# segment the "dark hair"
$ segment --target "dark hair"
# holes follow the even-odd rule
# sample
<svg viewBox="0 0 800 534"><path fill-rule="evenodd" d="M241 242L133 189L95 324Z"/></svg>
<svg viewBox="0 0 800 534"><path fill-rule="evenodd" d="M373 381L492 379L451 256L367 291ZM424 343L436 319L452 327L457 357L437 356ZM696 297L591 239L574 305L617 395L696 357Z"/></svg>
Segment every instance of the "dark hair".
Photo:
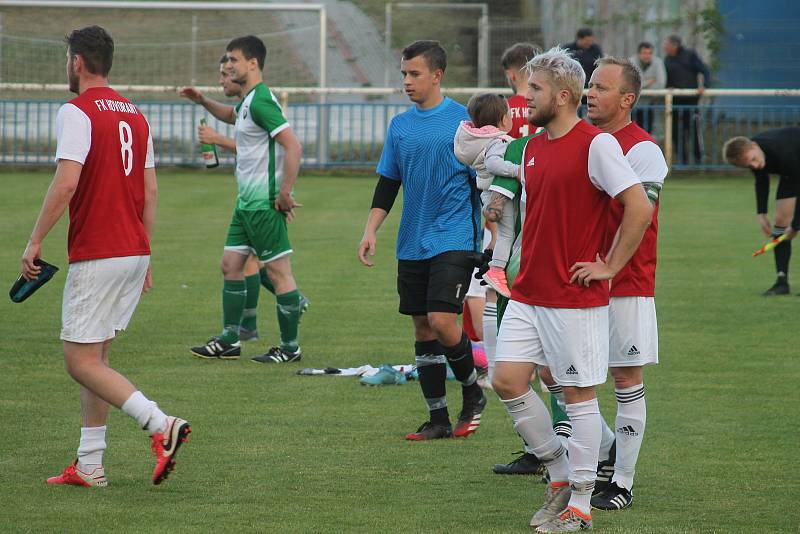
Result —
<svg viewBox="0 0 800 534"><path fill-rule="evenodd" d="M501 57L501 65L504 70L516 69L518 70L525 66L529 60L533 58L536 54L536 48L533 44L527 43L516 43L505 50Z"/></svg>
<svg viewBox="0 0 800 534"><path fill-rule="evenodd" d="M682 45L682 41L681 37L675 34L667 36L667 40L669 41L676 46L679 47Z"/></svg>
<svg viewBox="0 0 800 534"><path fill-rule="evenodd" d="M90 73L107 77L111 69L113 60L114 44L112 37L100 26L94 25L74 30L66 36L64 40L68 47L71 56L80 55L87 69Z"/></svg>
<svg viewBox="0 0 800 534"><path fill-rule="evenodd" d="M653 49L654 47L652 43L645 41L643 41L638 45L637 52L641 52L642 49Z"/></svg>
<svg viewBox="0 0 800 534"><path fill-rule="evenodd" d="M220 64L224 64L228 62L228 58L227 54L223 54L220 59L219 62Z"/></svg>
<svg viewBox="0 0 800 534"><path fill-rule="evenodd" d="M577 31L576 35L576 39L582 39L586 37L593 36L593 31L589 28L582 28Z"/></svg>
<svg viewBox="0 0 800 534"><path fill-rule="evenodd" d="M486 125L497 126L508 112L508 105L504 96L498 94L488 93L484 93L473 96L469 101L467 107L468 113L474 126L480 128Z"/></svg>
<svg viewBox="0 0 800 534"><path fill-rule="evenodd" d="M447 63L446 53L438 41L432 40L418 40L405 47L402 52L402 59L409 60L421 55L431 71L439 69L445 72Z"/></svg>
<svg viewBox="0 0 800 534"><path fill-rule="evenodd" d="M249 60L254 58L257 59L259 69L263 70L267 53L266 48L262 40L257 37L252 35L236 38L229 42L225 50L229 52L236 50L241 51L245 59Z"/></svg>

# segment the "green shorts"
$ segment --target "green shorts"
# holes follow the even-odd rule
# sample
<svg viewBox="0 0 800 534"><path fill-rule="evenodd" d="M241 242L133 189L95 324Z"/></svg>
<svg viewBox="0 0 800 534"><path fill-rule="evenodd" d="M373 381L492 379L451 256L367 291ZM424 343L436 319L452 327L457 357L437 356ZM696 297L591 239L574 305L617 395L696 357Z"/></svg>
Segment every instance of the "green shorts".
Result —
<svg viewBox="0 0 800 534"><path fill-rule="evenodd" d="M254 254L261 263L267 263L291 253L292 249L289 240L285 215L273 209L255 210L241 210L237 208L234 211L225 243L224 249L236 252L245 255Z"/></svg>

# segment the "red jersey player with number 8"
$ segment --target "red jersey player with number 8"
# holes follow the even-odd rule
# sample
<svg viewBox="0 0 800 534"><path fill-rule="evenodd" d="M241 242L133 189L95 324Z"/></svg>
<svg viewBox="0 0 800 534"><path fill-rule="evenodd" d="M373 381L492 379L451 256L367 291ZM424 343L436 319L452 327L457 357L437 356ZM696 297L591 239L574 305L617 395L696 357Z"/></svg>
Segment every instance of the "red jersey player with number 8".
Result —
<svg viewBox="0 0 800 534"><path fill-rule="evenodd" d="M160 484L174 468L176 453L191 431L188 422L180 418L168 416L123 376L108 366L109 350L117 332L127 327L141 295L151 287L150 238L155 222L157 190L152 141L147 121L136 106L109 87L107 77L112 65L114 44L110 35L98 25L72 31L67 37L67 68L70 90L80 95L60 108L57 117L57 169L22 259L22 273L27 280L36 277L40 269L34 262L41 256L42 242L69 204L68 252L70 265L63 297L61 338L63 342L66 370L81 387L82 429L76 460L59 475L48 479L47 484L98 487L107 486L103 463L108 406L113 405L135 419L138 425L149 432L156 463L151 478L154 484Z"/></svg>

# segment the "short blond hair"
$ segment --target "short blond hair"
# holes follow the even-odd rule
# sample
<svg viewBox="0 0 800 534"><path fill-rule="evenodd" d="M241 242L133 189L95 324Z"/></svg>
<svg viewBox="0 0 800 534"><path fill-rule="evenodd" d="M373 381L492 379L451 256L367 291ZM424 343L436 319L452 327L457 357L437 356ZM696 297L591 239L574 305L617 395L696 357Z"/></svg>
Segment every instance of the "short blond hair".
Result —
<svg viewBox="0 0 800 534"><path fill-rule="evenodd" d="M752 145L753 141L746 137L742 136L736 136L726 141L723 146L722 153L724 160L733 165L737 165L741 160L745 153Z"/></svg>
<svg viewBox="0 0 800 534"><path fill-rule="evenodd" d="M572 57L566 49L556 46L545 52L540 53L533 57L526 65L529 75L533 75L536 72L544 72L548 74L554 87L559 91L566 90L571 94L571 103L577 107L581 99L585 82L585 73L579 62Z"/></svg>

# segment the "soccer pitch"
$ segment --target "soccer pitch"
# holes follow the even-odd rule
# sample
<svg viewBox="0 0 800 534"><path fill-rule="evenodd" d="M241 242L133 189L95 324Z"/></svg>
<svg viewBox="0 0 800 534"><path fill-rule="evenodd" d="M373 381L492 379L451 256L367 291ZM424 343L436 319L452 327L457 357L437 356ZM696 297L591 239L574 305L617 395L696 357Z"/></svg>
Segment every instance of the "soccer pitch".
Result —
<svg viewBox="0 0 800 534"><path fill-rule="evenodd" d="M427 411L416 383L367 389L352 378L295 376L297 368L413 363L412 323L396 313L394 244L401 199L379 234L375 268L363 268L355 257L374 187L373 178L329 176L300 177L295 196L304 206L290 226L296 279L312 305L301 324L302 363L273 366L248 361L277 341L274 298L262 291L259 307L260 342L246 344L240 361L201 361L187 350L220 330L221 248L234 202L235 186L228 171L160 171L159 215L153 246L154 289L142 299L129 330L114 343L110 361L167 412L190 420L194 432L179 457L176 472L160 487L149 484L152 463L147 435L118 410L110 414L105 462L109 488L46 487L44 480L69 465L79 441L78 386L65 374L59 339L61 292L67 271L64 219L43 244L43 258L63 268L52 282L22 305L0 298L0 337L5 340L0 363L0 414L5 436L0 442L0 532L28 532L530 532L527 521L542 501L544 486L535 478L492 475L491 464L510 461L521 447L503 408L492 393L479 432L468 439L413 443L402 440L424 420ZM634 507L620 512L594 512L594 526L600 532L796 532L800 519L796 450L800 439L797 414L800 355L796 325L800 296L760 298L775 276L771 254L753 260L749 255L765 241L755 222L751 176L669 177L662 196L657 296L662 364L645 371L649 422L637 470ZM0 213L0 265L6 290L19 274L19 260L53 173L2 171L4 199ZM608 419L615 411L612 384L601 387L601 406ZM460 391L450 382L451 417L460 410ZM790 279L800 291L800 271L796 257Z"/></svg>

